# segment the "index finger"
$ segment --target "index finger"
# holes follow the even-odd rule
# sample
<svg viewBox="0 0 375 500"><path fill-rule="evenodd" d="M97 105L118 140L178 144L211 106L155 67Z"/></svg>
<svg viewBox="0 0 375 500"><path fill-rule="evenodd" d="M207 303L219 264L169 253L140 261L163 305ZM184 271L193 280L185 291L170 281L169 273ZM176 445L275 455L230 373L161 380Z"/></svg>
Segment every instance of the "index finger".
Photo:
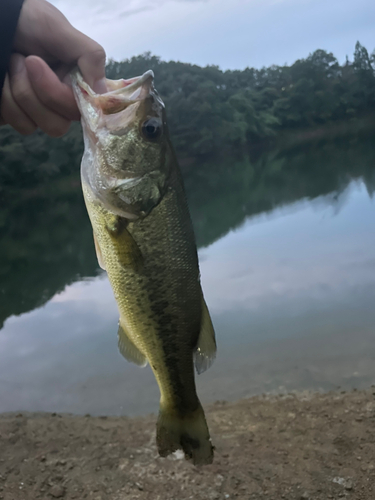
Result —
<svg viewBox="0 0 375 500"><path fill-rule="evenodd" d="M80 114L71 88L65 83L63 83L51 69L44 60L37 56L29 56L25 59L25 63L31 85L35 93L41 102L50 109L58 113L69 120L80 120Z"/></svg>

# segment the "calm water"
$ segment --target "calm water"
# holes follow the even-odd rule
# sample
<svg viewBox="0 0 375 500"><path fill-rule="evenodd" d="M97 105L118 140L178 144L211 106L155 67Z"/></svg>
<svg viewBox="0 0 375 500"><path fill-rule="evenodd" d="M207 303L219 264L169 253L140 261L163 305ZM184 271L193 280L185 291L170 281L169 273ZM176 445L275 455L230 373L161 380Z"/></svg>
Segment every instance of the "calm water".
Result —
<svg viewBox="0 0 375 500"><path fill-rule="evenodd" d="M216 362L210 370L197 378L199 392L204 403L224 398L231 400L265 391L274 392L309 389L326 390L338 387L365 387L375 382L375 148L371 141L354 139L297 149L287 152L269 152L259 157L213 160L183 166L185 179L198 243L203 287L216 329L219 349ZM56 180L47 198L36 191L24 195L23 206L0 211L3 257L0 266L1 288L0 329L0 412L24 410L106 414L139 414L156 411L158 406L158 389L149 368L141 369L125 361L117 351L117 310L106 275L97 269L90 228L77 181Z"/></svg>

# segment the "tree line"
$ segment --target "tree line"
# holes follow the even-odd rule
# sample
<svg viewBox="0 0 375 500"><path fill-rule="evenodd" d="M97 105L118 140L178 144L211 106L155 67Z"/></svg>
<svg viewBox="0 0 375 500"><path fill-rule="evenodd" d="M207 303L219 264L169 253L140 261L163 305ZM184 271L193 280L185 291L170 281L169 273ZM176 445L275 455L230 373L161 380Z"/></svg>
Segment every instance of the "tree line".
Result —
<svg viewBox="0 0 375 500"><path fill-rule="evenodd" d="M239 147L272 139L282 130L314 127L333 122L362 116L375 111L375 51L370 55L365 47L357 41L352 62L347 58L345 64L340 65L332 53L321 50L317 50L306 58L298 60L290 66L271 66L267 68L222 71L216 66L201 67L179 62L166 62L149 53L120 62L110 61L108 65L108 77L113 79L141 74L148 69L154 70L156 88L165 102L172 140L178 152L184 155L211 154L224 146Z"/></svg>
<svg viewBox="0 0 375 500"><path fill-rule="evenodd" d="M375 114L375 50L371 54L357 41L352 62L349 58L341 66L332 53L321 50L317 50L306 58L298 60L290 66L271 66L267 68L222 71L216 66L200 67L196 65L171 61L167 62L149 53L119 62L109 61L107 68L107 76L113 79L138 75L149 69L154 71L156 88L166 104L169 127L173 143L180 158L201 155L211 155L225 148L234 150L245 149L247 145L270 142L285 130L294 131L332 124ZM83 149L82 133L79 124L74 124L63 139L52 139L38 132L29 137L22 137L8 127L0 127L0 188L15 182L28 184L59 174L71 173L77 170Z"/></svg>

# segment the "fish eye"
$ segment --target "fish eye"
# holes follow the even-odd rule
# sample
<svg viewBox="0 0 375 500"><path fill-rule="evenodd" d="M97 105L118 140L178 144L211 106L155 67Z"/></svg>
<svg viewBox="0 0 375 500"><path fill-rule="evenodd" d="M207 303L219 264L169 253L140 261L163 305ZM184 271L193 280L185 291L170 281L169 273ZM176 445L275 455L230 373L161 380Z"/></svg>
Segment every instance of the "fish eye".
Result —
<svg viewBox="0 0 375 500"><path fill-rule="evenodd" d="M160 137L162 133L162 121L157 118L153 117L148 119L143 123L142 128L142 133L145 138L149 140L154 140Z"/></svg>

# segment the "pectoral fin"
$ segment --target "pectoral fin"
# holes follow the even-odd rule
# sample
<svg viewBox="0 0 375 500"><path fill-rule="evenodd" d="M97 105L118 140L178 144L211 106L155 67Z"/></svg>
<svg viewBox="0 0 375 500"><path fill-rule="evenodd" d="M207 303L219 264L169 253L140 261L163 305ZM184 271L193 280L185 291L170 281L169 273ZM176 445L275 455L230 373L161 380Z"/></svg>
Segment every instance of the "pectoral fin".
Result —
<svg viewBox="0 0 375 500"><path fill-rule="evenodd" d="M216 356L216 347L215 334L214 330L208 309L202 293L202 308L201 329L197 344L194 353L194 362L196 370L198 374L202 373L208 369L212 364Z"/></svg>
<svg viewBox="0 0 375 500"><path fill-rule="evenodd" d="M104 262L100 247L96 237L95 232L93 233L95 248L97 257L99 265L103 270L106 270L104 263Z"/></svg>
<svg viewBox="0 0 375 500"><path fill-rule="evenodd" d="M115 244L119 261L124 267L130 267L137 272L141 271L143 267L143 256L137 244L127 228L128 221L126 219L116 216L114 216L112 220L107 221L107 229L112 239Z"/></svg>
<svg viewBox="0 0 375 500"><path fill-rule="evenodd" d="M134 344L130 339L126 332L123 328L119 322L118 335L118 347L121 354L129 361L134 363L139 366L144 367L147 365L147 359Z"/></svg>

